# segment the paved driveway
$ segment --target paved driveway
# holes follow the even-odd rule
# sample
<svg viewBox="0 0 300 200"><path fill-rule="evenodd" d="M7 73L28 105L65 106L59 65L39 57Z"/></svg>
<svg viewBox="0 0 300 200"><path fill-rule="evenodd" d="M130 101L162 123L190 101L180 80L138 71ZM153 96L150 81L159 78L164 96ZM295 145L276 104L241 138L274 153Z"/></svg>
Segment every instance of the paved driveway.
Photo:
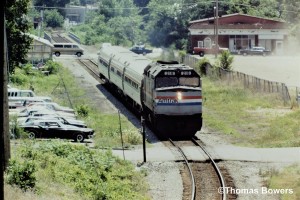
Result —
<svg viewBox="0 0 300 200"><path fill-rule="evenodd" d="M264 79L284 83L288 86L294 87L295 86L300 87L300 56L295 57L289 56L249 56L235 55L234 58L233 69L236 71L242 72L246 74L252 75Z"/></svg>

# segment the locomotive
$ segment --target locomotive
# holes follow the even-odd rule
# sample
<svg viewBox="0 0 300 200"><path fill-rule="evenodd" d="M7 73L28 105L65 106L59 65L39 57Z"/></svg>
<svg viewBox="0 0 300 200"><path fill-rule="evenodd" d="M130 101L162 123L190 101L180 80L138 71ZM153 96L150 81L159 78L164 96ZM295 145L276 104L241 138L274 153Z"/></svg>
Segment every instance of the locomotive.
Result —
<svg viewBox="0 0 300 200"><path fill-rule="evenodd" d="M104 43L101 47L98 53L98 66L100 74L100 78L106 83L114 87L123 99L130 103L135 109L139 110L155 131L159 134L170 137L179 138L186 138L193 137L202 126L202 98L201 79L197 72L192 68L174 61L169 62L159 61L153 61L142 55L138 55L123 47L117 46L113 46L108 43Z"/></svg>

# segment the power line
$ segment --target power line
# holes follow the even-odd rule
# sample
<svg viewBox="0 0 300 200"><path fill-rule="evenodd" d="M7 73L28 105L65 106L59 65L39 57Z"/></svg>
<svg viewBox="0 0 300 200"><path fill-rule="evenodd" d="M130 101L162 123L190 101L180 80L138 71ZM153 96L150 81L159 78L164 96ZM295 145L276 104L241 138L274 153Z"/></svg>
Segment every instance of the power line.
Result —
<svg viewBox="0 0 300 200"><path fill-rule="evenodd" d="M101 9L110 10L133 10L146 9L150 9L152 8L148 6L140 7L121 7L115 8L101 7L101 5L96 6L98 7L85 7L86 8L93 8L90 10L97 10ZM188 3L175 3L178 4L182 7L189 8L194 8L200 5L206 5L210 4L214 5L216 1L205 1L207 2ZM77 7L68 7L50 6L31 6L30 8L50 9L55 9L68 10L76 8ZM225 1L219 1L219 6L220 4L220 3L229 5L242 6L254 8L258 8L262 6L261 5L257 6L249 5L251 4L236 3ZM300 10L298 11L283 9L281 9L277 11L283 12L296 13L300 13ZM174 7L175 4L170 5L170 4L166 5L160 5L163 7ZM85 6L82 6L80 7L84 7ZM78 6L79 9L80 6Z"/></svg>

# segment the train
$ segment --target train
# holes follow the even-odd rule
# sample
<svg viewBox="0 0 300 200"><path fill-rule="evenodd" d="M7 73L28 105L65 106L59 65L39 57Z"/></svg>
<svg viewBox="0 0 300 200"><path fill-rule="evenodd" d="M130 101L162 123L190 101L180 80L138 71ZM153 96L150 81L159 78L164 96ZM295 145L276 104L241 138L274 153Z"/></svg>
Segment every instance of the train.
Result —
<svg viewBox="0 0 300 200"><path fill-rule="evenodd" d="M160 135L165 137L182 138L189 138L195 136L196 132L202 129L202 94L201 77L193 68L175 61L154 61L143 55L139 55L132 52L128 49L124 47L111 45L110 43L103 43L98 52L98 66L100 78L107 84L114 88L117 92L122 100L127 102L141 114L155 132Z"/></svg>

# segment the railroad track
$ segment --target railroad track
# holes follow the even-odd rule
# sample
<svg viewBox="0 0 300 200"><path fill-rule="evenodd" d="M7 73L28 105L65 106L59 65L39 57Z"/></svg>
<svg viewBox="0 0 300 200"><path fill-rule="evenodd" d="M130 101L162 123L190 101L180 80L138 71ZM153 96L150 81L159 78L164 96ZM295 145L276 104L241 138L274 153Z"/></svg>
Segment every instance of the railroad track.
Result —
<svg viewBox="0 0 300 200"><path fill-rule="evenodd" d="M65 37L60 35L61 34L52 34L52 37L51 35L52 40L56 43L71 43L71 41Z"/></svg>
<svg viewBox="0 0 300 200"><path fill-rule="evenodd" d="M184 172L182 172L183 181L184 187L183 199L200 200L205 199L219 199L224 200L228 199L226 193L219 192L225 187L225 180L219 168L214 160L207 151L204 146L194 139L191 139L191 141L178 141L174 142L170 137L168 140L172 145L176 147L184 159L184 163L185 163L187 167ZM188 160L187 156L185 155L184 150L180 147L189 146L193 144L201 149L209 159L209 163L200 163L196 161L192 160ZM188 177L190 177L190 182L188 182ZM190 174L187 177L186 173ZM234 199L231 196L230 199Z"/></svg>
<svg viewBox="0 0 300 200"><path fill-rule="evenodd" d="M211 200L211 199L215 200L219 199L221 200L232 199L236 199L236 196L222 194L218 191L226 187L224 178L219 168L214 160L207 151L204 146L194 139L190 141L177 141L175 142L169 139L170 143L177 148L182 155L186 164L187 168L182 173L182 177L184 186L183 199L185 200L189 199L194 200ZM180 146L188 146L198 146L207 156L209 160L209 163L201 163L198 161L189 160ZM101 83L104 81L100 78L97 64L93 60L87 59L77 59L77 62L87 70L95 79ZM227 187L234 187L231 177L227 174L226 182L229 183ZM205 178L202 177L205 176Z"/></svg>
<svg viewBox="0 0 300 200"><path fill-rule="evenodd" d="M98 64L93 61L94 60L88 59L77 59L77 62L84 67L85 67L85 68L89 73L91 75L98 81L101 83L103 83L103 80L100 78L98 69L97 65Z"/></svg>

